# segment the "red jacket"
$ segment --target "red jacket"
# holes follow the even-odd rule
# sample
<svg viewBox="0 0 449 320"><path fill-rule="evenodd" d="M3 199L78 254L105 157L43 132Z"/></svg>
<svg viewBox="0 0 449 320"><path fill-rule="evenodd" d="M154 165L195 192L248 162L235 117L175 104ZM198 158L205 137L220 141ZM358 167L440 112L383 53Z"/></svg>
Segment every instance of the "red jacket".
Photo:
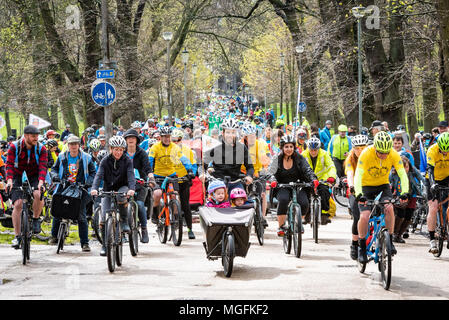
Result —
<svg viewBox="0 0 449 320"><path fill-rule="evenodd" d="M10 179L17 178L21 179L23 172L26 171L28 178L38 176L38 179L44 181L47 173L48 151L43 145L39 156L39 164L37 164L36 159L35 152L35 148L33 147L29 150L27 149L23 140L19 140L22 144L20 153L18 156L18 168L15 168L16 148L14 144L10 144L7 156L6 171L7 180ZM39 153L39 145L37 150Z"/></svg>

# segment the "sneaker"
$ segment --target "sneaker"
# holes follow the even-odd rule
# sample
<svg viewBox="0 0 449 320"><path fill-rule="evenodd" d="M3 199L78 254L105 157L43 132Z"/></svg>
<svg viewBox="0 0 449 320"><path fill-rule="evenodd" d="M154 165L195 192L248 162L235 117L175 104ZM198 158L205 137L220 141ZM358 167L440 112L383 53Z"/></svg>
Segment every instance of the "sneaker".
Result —
<svg viewBox="0 0 449 320"><path fill-rule="evenodd" d="M331 221L329 217L330 217L329 214L322 214L321 217L321 225L328 225L326 224L331 223Z"/></svg>
<svg viewBox="0 0 449 320"><path fill-rule="evenodd" d="M149 241L148 231L147 228L142 228L141 233L142 234L141 237L141 243L148 243Z"/></svg>
<svg viewBox="0 0 449 320"><path fill-rule="evenodd" d="M192 230L190 230L189 229L188 234L189 239L195 239L195 236Z"/></svg>
<svg viewBox="0 0 449 320"><path fill-rule="evenodd" d="M32 220L32 229L34 234L40 234L41 232L41 222L39 218L35 219L34 217Z"/></svg>
<svg viewBox="0 0 449 320"><path fill-rule="evenodd" d="M439 253L438 252L437 241L435 239L430 241L430 248L429 252L433 254Z"/></svg>
<svg viewBox="0 0 449 320"><path fill-rule="evenodd" d="M277 233L278 237L284 237L285 233L285 231L284 227L281 227L279 228Z"/></svg>
<svg viewBox="0 0 449 320"><path fill-rule="evenodd" d="M400 235L398 235L394 234L393 237L392 241L398 243L405 243L405 242Z"/></svg>
<svg viewBox="0 0 449 320"><path fill-rule="evenodd" d="M159 223L159 219L155 216L154 215L151 217L151 221L152 223L157 225Z"/></svg>
<svg viewBox="0 0 449 320"><path fill-rule="evenodd" d="M269 226L267 221L265 217L264 216L262 221L264 228L267 228Z"/></svg>
<svg viewBox="0 0 449 320"><path fill-rule="evenodd" d="M397 253L397 251L392 241L391 243L391 253L392 255L396 255Z"/></svg>
<svg viewBox="0 0 449 320"><path fill-rule="evenodd" d="M404 234L402 236L403 239L405 239L409 238L409 234L407 230L405 233L404 231Z"/></svg>
<svg viewBox="0 0 449 320"><path fill-rule="evenodd" d="M358 245L351 245L350 248L350 256L352 260L357 260L358 256Z"/></svg>
<svg viewBox="0 0 449 320"><path fill-rule="evenodd" d="M91 250L89 246L89 244L83 244L82 247L82 252L90 252Z"/></svg>
<svg viewBox="0 0 449 320"><path fill-rule="evenodd" d="M55 237L51 237L48 242L49 245L56 245L58 243L58 239Z"/></svg>
<svg viewBox="0 0 449 320"><path fill-rule="evenodd" d="M12 248L16 249L16 250L20 248L20 246L22 239L20 236L16 236L12 241L11 245L12 247Z"/></svg>
<svg viewBox="0 0 449 320"><path fill-rule="evenodd" d="M122 230L122 232L128 233L130 232L130 228L128 222L126 221L122 221L124 220L120 221L120 225Z"/></svg>
<svg viewBox="0 0 449 320"><path fill-rule="evenodd" d="M368 261L366 250L366 248L363 248L359 246L358 249L358 261L361 263L367 263Z"/></svg>
<svg viewBox="0 0 449 320"><path fill-rule="evenodd" d="M103 245L101 248L100 252L100 256L106 256L106 247Z"/></svg>

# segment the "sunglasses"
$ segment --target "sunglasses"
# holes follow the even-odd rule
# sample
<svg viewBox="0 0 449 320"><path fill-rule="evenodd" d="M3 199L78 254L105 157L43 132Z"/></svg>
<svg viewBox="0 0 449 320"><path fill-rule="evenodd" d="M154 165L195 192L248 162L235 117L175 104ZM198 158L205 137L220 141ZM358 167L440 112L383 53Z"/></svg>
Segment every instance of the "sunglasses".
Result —
<svg viewBox="0 0 449 320"><path fill-rule="evenodd" d="M385 153L381 153L383 152L375 151L380 155L389 155L390 153L391 152Z"/></svg>

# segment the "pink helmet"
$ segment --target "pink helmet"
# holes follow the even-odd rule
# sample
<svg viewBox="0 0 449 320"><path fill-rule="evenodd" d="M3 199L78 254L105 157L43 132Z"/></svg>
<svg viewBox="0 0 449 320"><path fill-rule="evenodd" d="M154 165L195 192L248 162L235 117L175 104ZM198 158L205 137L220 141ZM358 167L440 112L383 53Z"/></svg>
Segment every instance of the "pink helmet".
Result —
<svg viewBox="0 0 449 320"><path fill-rule="evenodd" d="M247 199L247 195L245 191L241 188L236 188L232 190L230 194L230 198L233 199L239 198L243 198Z"/></svg>

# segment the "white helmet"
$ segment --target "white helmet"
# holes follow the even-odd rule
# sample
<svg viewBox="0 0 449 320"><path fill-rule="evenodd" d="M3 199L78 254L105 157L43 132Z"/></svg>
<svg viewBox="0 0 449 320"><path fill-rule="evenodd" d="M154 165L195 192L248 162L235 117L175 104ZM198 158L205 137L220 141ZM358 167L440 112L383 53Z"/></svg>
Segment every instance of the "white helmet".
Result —
<svg viewBox="0 0 449 320"><path fill-rule="evenodd" d="M126 142L126 140L121 136L114 136L109 139L109 146L113 148L116 147L124 148L125 149L127 145Z"/></svg>
<svg viewBox="0 0 449 320"><path fill-rule="evenodd" d="M353 147L360 146L364 146L368 145L369 140L368 136L360 134L361 135L357 135L351 138L352 146Z"/></svg>
<svg viewBox="0 0 449 320"><path fill-rule="evenodd" d="M231 118L226 118L221 125L221 128L224 129L239 129L239 125L237 121L235 119Z"/></svg>

